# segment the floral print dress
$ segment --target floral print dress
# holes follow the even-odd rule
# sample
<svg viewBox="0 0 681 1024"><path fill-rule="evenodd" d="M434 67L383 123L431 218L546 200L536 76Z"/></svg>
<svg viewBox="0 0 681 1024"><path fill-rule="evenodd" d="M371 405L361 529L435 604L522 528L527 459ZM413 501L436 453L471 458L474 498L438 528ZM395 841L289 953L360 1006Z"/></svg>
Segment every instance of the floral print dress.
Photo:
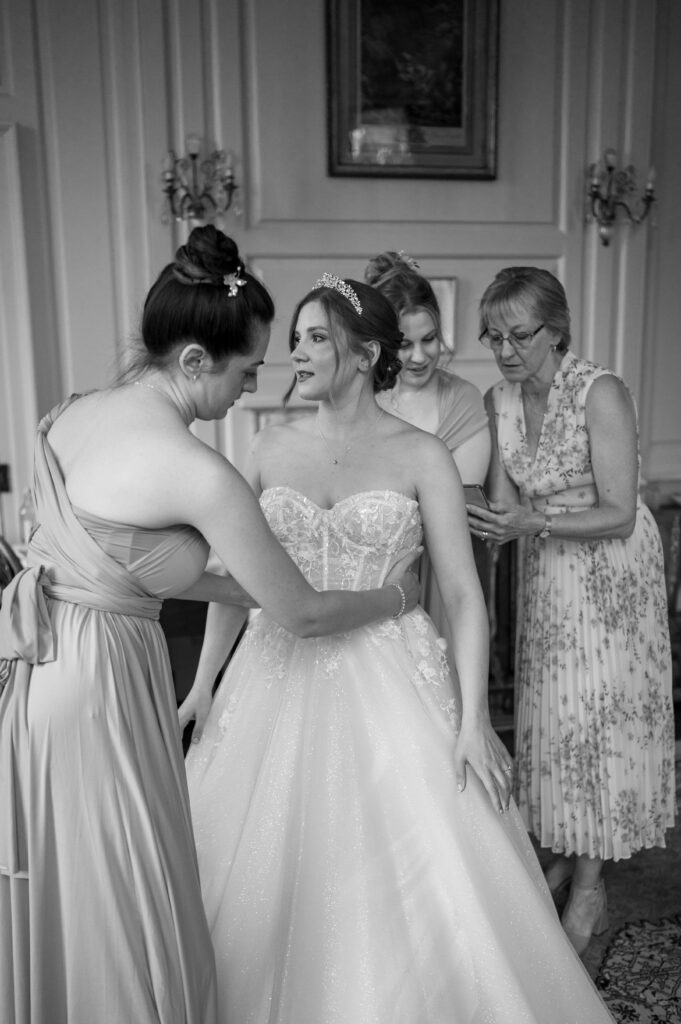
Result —
<svg viewBox="0 0 681 1024"><path fill-rule="evenodd" d="M670 650L661 540L652 513L639 499L635 530L628 539L584 540L526 538L522 544L516 665L516 798L528 829L553 852L619 860L643 848L665 845L665 832L674 822L674 736ZM525 502L548 515L578 512L598 505L584 408L590 384L608 370L567 353L554 377L535 458L528 453L520 385L503 381L494 386L493 396L500 460Z"/></svg>

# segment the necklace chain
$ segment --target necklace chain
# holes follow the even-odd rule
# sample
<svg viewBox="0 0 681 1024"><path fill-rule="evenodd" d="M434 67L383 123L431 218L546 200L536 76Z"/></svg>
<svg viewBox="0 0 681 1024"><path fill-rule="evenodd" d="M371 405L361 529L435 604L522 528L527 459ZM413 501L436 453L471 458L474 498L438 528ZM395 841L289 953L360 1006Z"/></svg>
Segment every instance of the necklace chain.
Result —
<svg viewBox="0 0 681 1024"><path fill-rule="evenodd" d="M339 458L335 456L317 421L317 429L320 437L325 446L333 464L336 465L339 463ZM348 454L351 449L354 442L352 442L345 447L342 457Z"/></svg>
<svg viewBox="0 0 681 1024"><path fill-rule="evenodd" d="M138 386L141 386L160 394L165 394L160 388L145 381L138 380L133 383Z"/></svg>
<svg viewBox="0 0 681 1024"><path fill-rule="evenodd" d="M316 421L317 430L322 441L327 450L333 464L338 465L341 460L347 455L355 444L359 437L347 444L344 449L342 454L338 456L334 453L319 425L319 421L317 416ZM371 426L374 427L378 421L384 414L384 411L381 407L375 416Z"/></svg>

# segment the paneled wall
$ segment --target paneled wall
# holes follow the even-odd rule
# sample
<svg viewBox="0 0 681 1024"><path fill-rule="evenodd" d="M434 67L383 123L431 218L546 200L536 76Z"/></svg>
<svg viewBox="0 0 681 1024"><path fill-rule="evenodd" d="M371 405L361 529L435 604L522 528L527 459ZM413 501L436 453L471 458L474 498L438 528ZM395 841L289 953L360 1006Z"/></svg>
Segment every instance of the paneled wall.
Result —
<svg viewBox="0 0 681 1024"><path fill-rule="evenodd" d="M0 461L12 463L17 490L26 478L35 418L67 392L105 385L136 325L145 290L186 234L187 225L162 224L161 160L170 146L182 151L185 134L198 133L208 150L218 145L233 150L245 213L223 222L274 294L279 314L260 388L223 422L196 430L240 464L259 415L277 408L289 380L286 340L289 312L323 269L361 278L367 257L385 248L406 249L429 276L456 279L455 369L484 389L498 377L492 358L476 341L476 307L481 291L502 265L531 262L555 271L565 283L572 304L575 350L612 366L624 376L640 403L645 475L671 481L681 479L681 429L676 392L681 375L681 348L674 339L681 319L680 215L674 198L681 188L679 140L681 8L674 0L500 0L498 177L493 181L462 181L329 178L327 170L324 0L67 0L0 0L0 285L3 299L0 320ZM584 224L585 169L610 145L644 175L651 160L656 164L660 199L656 225L618 228L611 248L601 247L594 225ZM10 535L16 533L14 495L2 499Z"/></svg>

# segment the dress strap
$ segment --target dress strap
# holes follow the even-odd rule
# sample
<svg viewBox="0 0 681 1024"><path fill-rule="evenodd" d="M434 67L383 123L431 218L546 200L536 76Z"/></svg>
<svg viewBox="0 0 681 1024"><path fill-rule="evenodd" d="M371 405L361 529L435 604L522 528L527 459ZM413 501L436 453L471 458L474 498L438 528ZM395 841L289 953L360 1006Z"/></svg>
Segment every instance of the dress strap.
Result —
<svg viewBox="0 0 681 1024"><path fill-rule="evenodd" d="M30 562L48 567L50 579L47 596L104 610L158 619L161 601L149 592L134 574L108 554L84 528L73 510L59 464L49 441L49 430L61 413L81 395L73 395L42 418L37 432L34 461L34 495L39 525L32 537L28 555ZM68 592L58 590L63 585L68 588Z"/></svg>

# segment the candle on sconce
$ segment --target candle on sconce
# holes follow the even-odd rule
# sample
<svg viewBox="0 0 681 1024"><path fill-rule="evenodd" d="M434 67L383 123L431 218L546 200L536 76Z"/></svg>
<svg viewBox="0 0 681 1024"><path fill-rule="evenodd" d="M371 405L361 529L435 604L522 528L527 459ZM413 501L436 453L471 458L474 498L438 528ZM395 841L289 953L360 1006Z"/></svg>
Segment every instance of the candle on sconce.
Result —
<svg viewBox="0 0 681 1024"><path fill-rule="evenodd" d="M196 134L187 135L185 142L187 151L190 157L195 157L199 154L200 148L200 139Z"/></svg>
<svg viewBox="0 0 681 1024"><path fill-rule="evenodd" d="M239 212L239 186L235 179L233 153L217 148L211 153L202 153L203 141L199 135L192 133L185 137L185 154L178 158L173 150L169 150L162 163L163 170L161 176L165 198L163 220L167 223L171 216L179 220L209 220L233 207L235 214Z"/></svg>
<svg viewBox="0 0 681 1024"><path fill-rule="evenodd" d="M624 215L631 224L638 225L644 221L656 199L655 192L656 172L653 166L649 168L645 189L641 190L637 188L635 167L631 164L618 170L616 150L609 148L604 151L602 162L589 164L588 169L586 221L597 221L600 239L604 246L609 246L619 214Z"/></svg>
<svg viewBox="0 0 681 1024"><path fill-rule="evenodd" d="M590 179L589 183L592 191L597 191L599 184L598 164L592 163L590 167Z"/></svg>

